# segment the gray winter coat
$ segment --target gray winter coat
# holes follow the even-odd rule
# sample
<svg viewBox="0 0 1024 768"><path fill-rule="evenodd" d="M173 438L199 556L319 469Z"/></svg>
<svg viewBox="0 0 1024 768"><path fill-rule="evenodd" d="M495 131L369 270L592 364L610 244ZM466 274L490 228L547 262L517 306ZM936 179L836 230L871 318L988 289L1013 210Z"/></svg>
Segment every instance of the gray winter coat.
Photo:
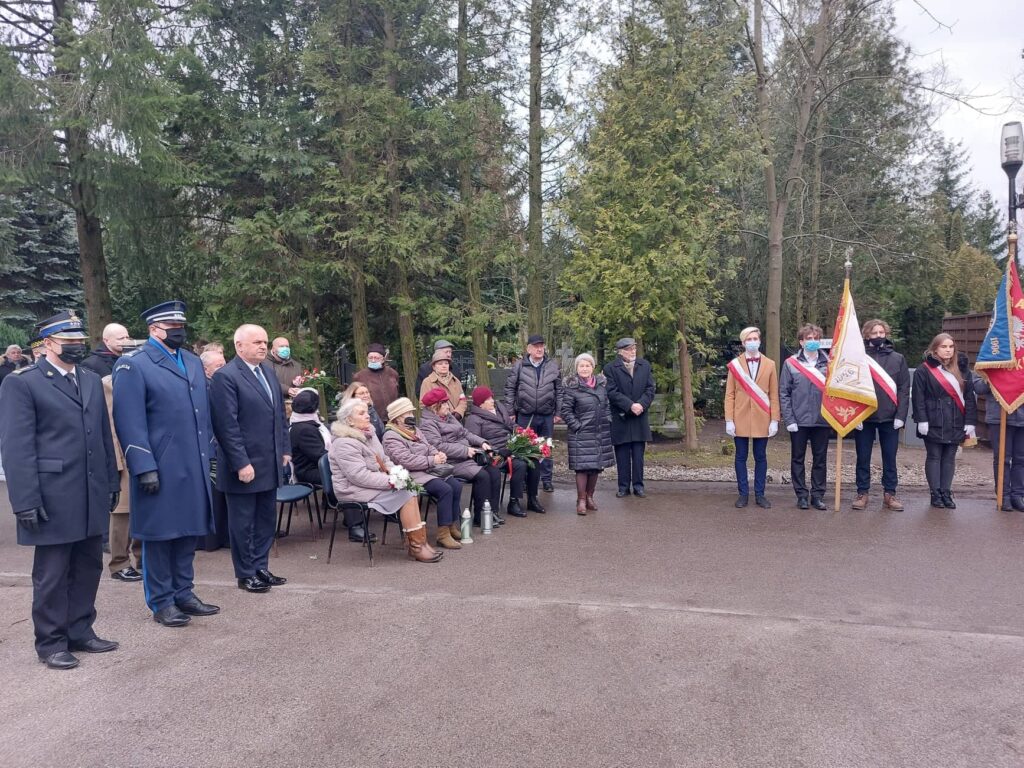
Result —
<svg viewBox="0 0 1024 768"><path fill-rule="evenodd" d="M409 471L413 479L418 483L422 485L435 478L429 474L425 470L435 467L434 457L439 450L430 444L420 430L416 429L417 440L410 440L392 428L385 430L382 442L383 449L388 458L396 465L400 465Z"/></svg>
<svg viewBox="0 0 1024 768"><path fill-rule="evenodd" d="M577 375L566 380L563 387L560 414L568 428L568 442L569 468L574 471L587 471L600 470L614 465L614 452L611 440L609 403L607 393L607 383L603 374L597 374L595 387L591 388L582 383Z"/></svg>
<svg viewBox="0 0 1024 768"><path fill-rule="evenodd" d="M494 450L499 451L504 448L512 434L514 421L505 404L495 402L496 412L488 411L473 405L464 423L467 431L480 437L489 443Z"/></svg>
<svg viewBox="0 0 1024 768"><path fill-rule="evenodd" d="M985 423L991 425L999 425L1002 408L997 399L991 395L991 390L989 382L977 374L973 375L973 388L976 395L986 395L986 404ZM1024 427L1024 408L1019 408L1012 413L1008 413L1006 423L1008 427Z"/></svg>
<svg viewBox="0 0 1024 768"><path fill-rule="evenodd" d="M779 397L781 414L785 425L795 424L800 427L828 427L828 423L821 414L822 394L821 390L787 360L783 363L779 383ZM826 375L828 366L828 357L819 351L815 366L822 375ZM803 364L807 364L806 357L802 349L795 357Z"/></svg>
<svg viewBox="0 0 1024 768"><path fill-rule="evenodd" d="M478 436L467 431L463 425L452 415L443 420L431 409L425 408L422 413L420 428L421 434L428 443L446 454L449 462L454 466L453 476L471 481L482 468L468 455L467 448L472 447L481 447L485 441Z"/></svg>
<svg viewBox="0 0 1024 768"><path fill-rule="evenodd" d="M546 356L538 370L525 357L514 365L506 381L505 388L505 401L514 414L524 414L549 415L558 413L560 393L562 385L561 376L558 362Z"/></svg>

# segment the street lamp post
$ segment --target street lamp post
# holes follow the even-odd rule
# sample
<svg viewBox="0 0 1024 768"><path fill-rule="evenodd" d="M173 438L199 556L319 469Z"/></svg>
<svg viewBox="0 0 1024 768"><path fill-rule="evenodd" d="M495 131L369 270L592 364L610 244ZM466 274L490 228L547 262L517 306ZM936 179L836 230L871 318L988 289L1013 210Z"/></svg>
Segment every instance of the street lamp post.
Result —
<svg viewBox="0 0 1024 768"><path fill-rule="evenodd" d="M1016 257L1017 226L1016 217L1018 206L1018 200L1015 181L1017 174L1024 164L1024 128L1020 121L1003 124L1000 145L1001 165L1008 177L1009 188L1008 203L1009 222L1008 227L1008 236L1009 252L1011 256Z"/></svg>

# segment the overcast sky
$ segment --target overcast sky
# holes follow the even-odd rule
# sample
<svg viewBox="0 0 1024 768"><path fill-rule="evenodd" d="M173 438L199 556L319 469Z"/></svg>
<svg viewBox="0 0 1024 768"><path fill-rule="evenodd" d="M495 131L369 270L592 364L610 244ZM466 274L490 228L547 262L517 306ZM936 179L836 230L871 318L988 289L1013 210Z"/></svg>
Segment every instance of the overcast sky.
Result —
<svg viewBox="0 0 1024 768"><path fill-rule="evenodd" d="M949 75L957 81L962 92L976 95L973 104L991 114L981 114L963 105L947 104L937 123L938 129L951 139L961 142L968 152L972 179L976 187L991 191L1001 210L1006 211L1008 194L1006 177L999 162L999 140L1002 124L1013 121L1024 121L1021 93L1014 93L1013 80L1024 72L1021 52L1024 47L1024 3L1020 0L919 0L895 0L895 7L901 35L921 58L918 63L921 68L943 63ZM949 28L939 26L927 13ZM1018 175L1018 190L1024 179ZM1014 94L1019 99L1014 106Z"/></svg>

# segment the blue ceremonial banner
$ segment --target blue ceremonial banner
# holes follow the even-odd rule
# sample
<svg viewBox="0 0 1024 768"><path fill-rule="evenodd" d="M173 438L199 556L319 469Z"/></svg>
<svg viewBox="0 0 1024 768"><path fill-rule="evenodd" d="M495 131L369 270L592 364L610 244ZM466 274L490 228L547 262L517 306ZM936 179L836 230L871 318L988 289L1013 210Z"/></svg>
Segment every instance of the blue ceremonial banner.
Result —
<svg viewBox="0 0 1024 768"><path fill-rule="evenodd" d="M980 375L987 379L994 395L1004 409L1012 413L1024 402L1024 298L1013 257L1009 259L994 303L991 324L976 359L976 369Z"/></svg>

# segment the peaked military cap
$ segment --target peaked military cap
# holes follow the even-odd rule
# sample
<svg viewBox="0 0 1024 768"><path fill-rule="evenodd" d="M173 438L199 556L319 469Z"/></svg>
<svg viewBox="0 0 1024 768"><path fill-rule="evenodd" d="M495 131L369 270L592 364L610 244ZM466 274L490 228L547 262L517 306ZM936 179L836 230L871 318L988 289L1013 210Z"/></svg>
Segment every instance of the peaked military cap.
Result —
<svg viewBox="0 0 1024 768"><path fill-rule="evenodd" d="M186 323L186 302L179 300L172 300L157 305L148 309L141 314L141 317L146 324L149 325L159 322L167 322Z"/></svg>
<svg viewBox="0 0 1024 768"><path fill-rule="evenodd" d="M73 310L67 310L59 313L49 318L43 320L36 325L36 330L40 343L46 338L53 337L69 339L87 339L82 321Z"/></svg>

